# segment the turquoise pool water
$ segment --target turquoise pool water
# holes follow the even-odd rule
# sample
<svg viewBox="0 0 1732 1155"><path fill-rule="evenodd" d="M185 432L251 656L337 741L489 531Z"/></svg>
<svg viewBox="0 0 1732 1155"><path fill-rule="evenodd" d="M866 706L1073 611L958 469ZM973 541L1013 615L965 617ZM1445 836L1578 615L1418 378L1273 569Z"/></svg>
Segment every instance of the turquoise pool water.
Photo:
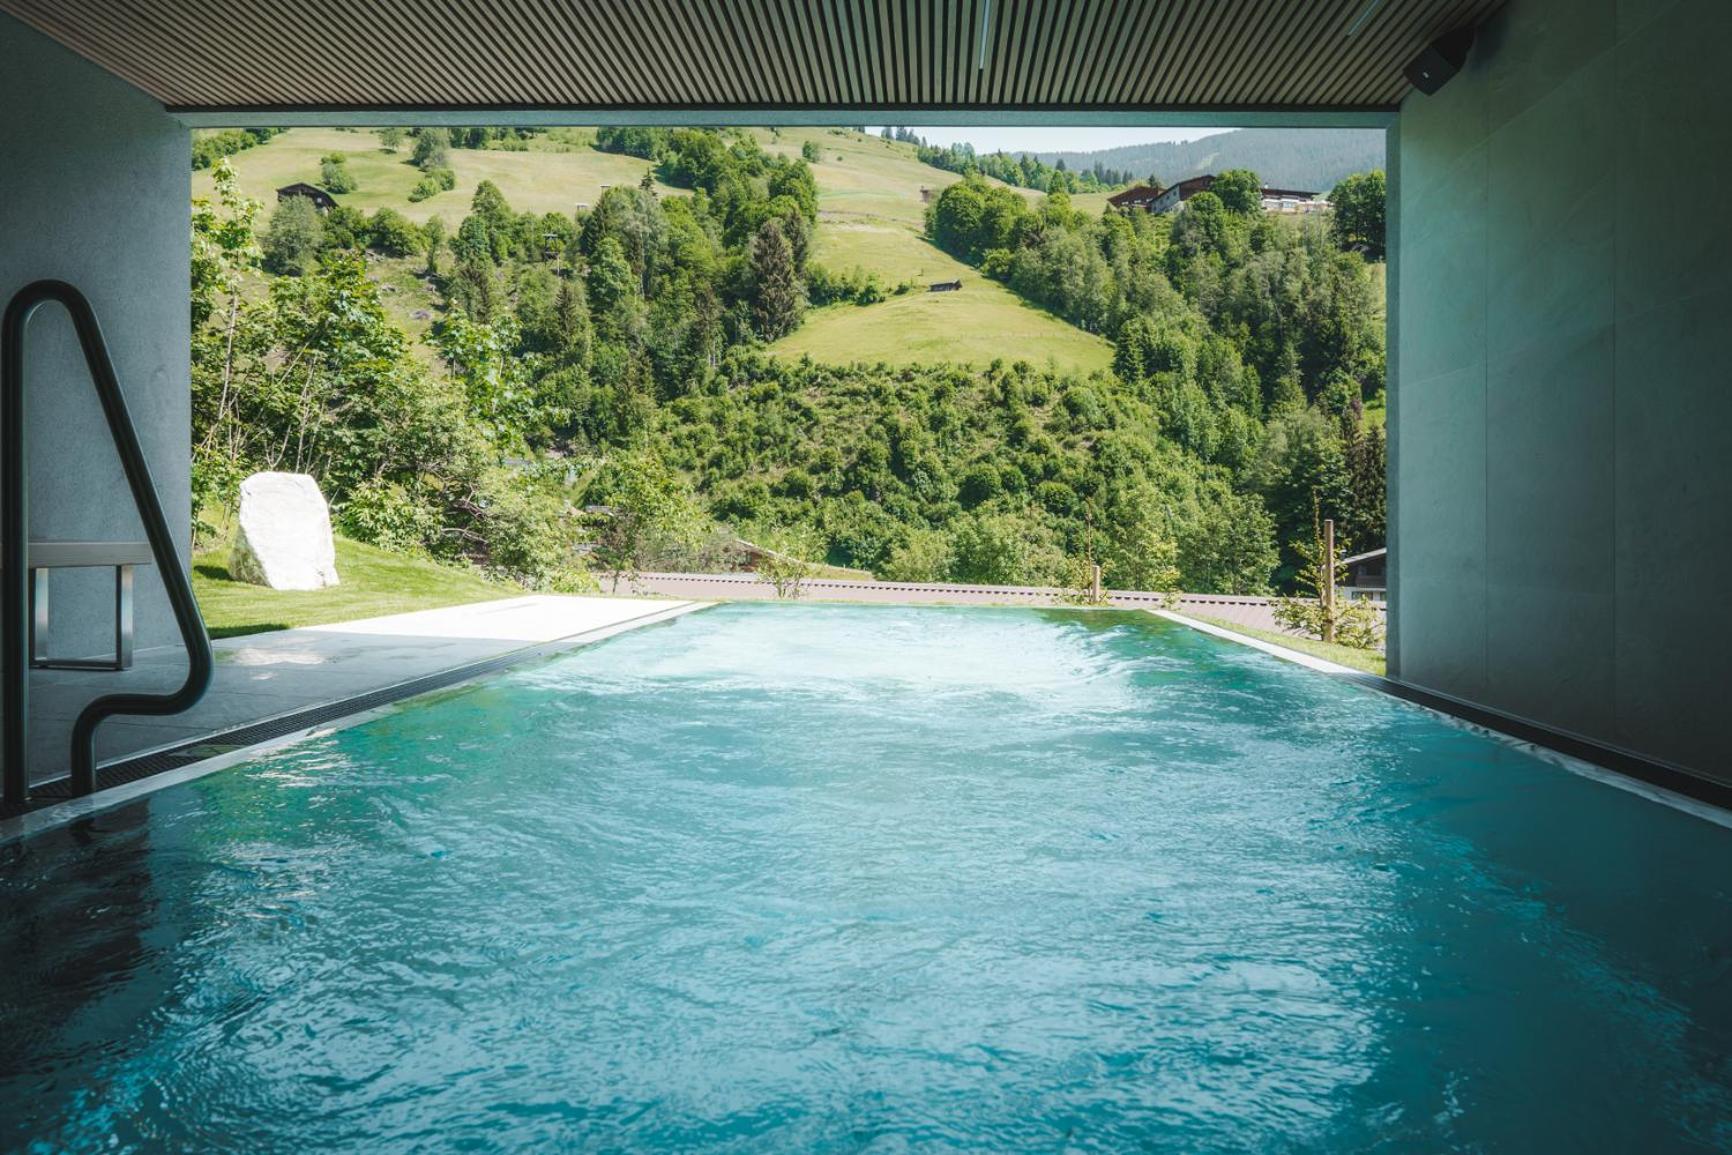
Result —
<svg viewBox="0 0 1732 1155"><path fill-rule="evenodd" d="M403 1151L565 1149L672 1151L1657 1151L1732 1148L1732 832L1586 779L1399 702L1140 614L771 605L719 607L425 701L0 852L0 1148L49 1151Z"/></svg>

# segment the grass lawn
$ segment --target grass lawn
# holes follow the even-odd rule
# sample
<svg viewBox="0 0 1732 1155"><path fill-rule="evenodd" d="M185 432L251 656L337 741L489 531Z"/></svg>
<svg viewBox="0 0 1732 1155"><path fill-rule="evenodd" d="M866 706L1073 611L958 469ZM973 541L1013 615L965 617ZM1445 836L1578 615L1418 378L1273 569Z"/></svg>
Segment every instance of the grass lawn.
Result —
<svg viewBox="0 0 1732 1155"><path fill-rule="evenodd" d="M1378 651L1363 650L1313 639L1294 637L1274 631L1259 629L1205 615L1188 613L1183 615L1248 637L1278 645L1380 677L1386 674L1385 656Z"/></svg>
<svg viewBox="0 0 1732 1155"><path fill-rule="evenodd" d="M594 205L606 185L636 186L650 166L645 160L579 146L560 152L547 147L523 151L450 149L455 188L414 204L407 197L421 174L409 161L412 142L406 141L396 154L384 153L376 131L295 128L229 158L244 192L267 203L267 211L276 204L275 189L297 181L320 184L320 160L327 153L342 153L359 186L355 192L336 196L338 202L368 213L388 205L418 223L440 215L453 232L468 213L476 187L483 179L495 182L514 210L571 214L579 202ZM192 173L191 186L193 196L208 196L214 187L209 170ZM680 191L657 183L657 195L683 195Z"/></svg>
<svg viewBox="0 0 1732 1155"><path fill-rule="evenodd" d="M811 312L797 331L770 346L770 353L789 356L810 354L815 361L837 364L884 362L891 365L946 362L985 365L998 358L1045 366L1049 361L1060 368L1084 372L1110 367L1113 350L1110 344L1020 300L1007 289L968 270L962 291L937 294L917 291L870 306L840 305Z"/></svg>
<svg viewBox="0 0 1732 1155"><path fill-rule="evenodd" d="M340 586L318 591L280 591L233 580L228 573L226 547L194 555L193 587L213 639L302 626L331 623L522 595L520 587L492 581L461 569L407 557L338 537L335 542Z"/></svg>

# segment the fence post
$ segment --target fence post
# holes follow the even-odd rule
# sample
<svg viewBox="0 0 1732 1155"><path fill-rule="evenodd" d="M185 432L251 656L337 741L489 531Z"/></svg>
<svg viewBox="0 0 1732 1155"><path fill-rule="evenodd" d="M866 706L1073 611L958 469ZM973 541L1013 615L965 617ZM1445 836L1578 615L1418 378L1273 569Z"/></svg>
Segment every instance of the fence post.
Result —
<svg viewBox="0 0 1732 1155"><path fill-rule="evenodd" d="M1101 604L1103 600L1102 577L1102 568L1098 563L1091 566L1092 575L1091 580L1090 599L1092 604Z"/></svg>
<svg viewBox="0 0 1732 1155"><path fill-rule="evenodd" d="M1336 621L1335 608L1336 592L1335 529L1333 519L1325 519L1323 525L1324 549L1323 587L1321 591L1323 606L1323 620L1322 641L1334 643Z"/></svg>

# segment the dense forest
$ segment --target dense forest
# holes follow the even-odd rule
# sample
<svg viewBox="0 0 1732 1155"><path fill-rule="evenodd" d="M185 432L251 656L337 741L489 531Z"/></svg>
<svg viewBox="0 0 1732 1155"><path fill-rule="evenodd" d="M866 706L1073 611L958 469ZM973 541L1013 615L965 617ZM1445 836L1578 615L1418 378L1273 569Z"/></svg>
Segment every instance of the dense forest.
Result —
<svg viewBox="0 0 1732 1155"><path fill-rule="evenodd" d="M929 142L909 129L886 127L881 130L884 139L914 145L919 161L937 168L965 175L985 175L1014 186L1045 192L1090 192L1116 188L1137 179L1132 173L1109 168L1099 160L1075 170L1062 157L1050 165L1031 153L1010 154L1002 150L981 155L966 141L942 147Z"/></svg>
<svg viewBox="0 0 1732 1155"><path fill-rule="evenodd" d="M1094 561L1118 587L1252 593L1290 584L1316 513L1337 518L1356 547L1382 543L1383 439L1364 407L1383 391L1381 294L1360 245L1321 222L1265 216L1232 175L1176 218L1076 211L1063 191L1035 199L976 174L945 189L927 210L930 241L1032 302L1115 343L1114 369L1081 376L1007 355L990 365L846 366L772 356L764 346L801 325L814 289L848 280L810 259L821 206L809 158L772 155L744 131L616 128L598 132L593 146L653 162L639 187L614 186L575 214L518 212L484 180L460 222L417 225L387 206L365 215L343 205L321 216L299 197L265 210L240 192L226 159L214 158L215 195L194 205L194 494L207 523L231 503L240 478L259 467L304 470L318 477L349 536L479 567L543 588L581 588L595 571L732 565L740 537L794 555L900 579L1079 584ZM390 318L373 265L412 259L442 305L420 348ZM438 185L456 147L520 147L516 138L462 140L434 128L383 142ZM652 177L682 195L657 195Z"/></svg>

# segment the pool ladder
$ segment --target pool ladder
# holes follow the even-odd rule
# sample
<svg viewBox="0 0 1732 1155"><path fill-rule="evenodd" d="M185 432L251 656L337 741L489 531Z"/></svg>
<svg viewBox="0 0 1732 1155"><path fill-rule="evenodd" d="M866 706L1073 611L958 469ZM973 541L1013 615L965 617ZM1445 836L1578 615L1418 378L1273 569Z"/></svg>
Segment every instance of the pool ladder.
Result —
<svg viewBox="0 0 1732 1155"><path fill-rule="evenodd" d="M28 679L31 659L28 567L28 477L24 337L30 319L42 305L57 301L69 313L108 427L188 655L188 670L182 686L170 693L114 693L97 697L85 705L74 723L70 753L70 784L73 795L90 794L96 787L95 730L113 715L170 715L184 711L200 701L212 678L215 657L186 570L177 551L95 314L84 294L67 282L41 279L16 292L0 321L0 524L0 709L4 729L0 744L0 802L9 807L23 806L29 799Z"/></svg>

